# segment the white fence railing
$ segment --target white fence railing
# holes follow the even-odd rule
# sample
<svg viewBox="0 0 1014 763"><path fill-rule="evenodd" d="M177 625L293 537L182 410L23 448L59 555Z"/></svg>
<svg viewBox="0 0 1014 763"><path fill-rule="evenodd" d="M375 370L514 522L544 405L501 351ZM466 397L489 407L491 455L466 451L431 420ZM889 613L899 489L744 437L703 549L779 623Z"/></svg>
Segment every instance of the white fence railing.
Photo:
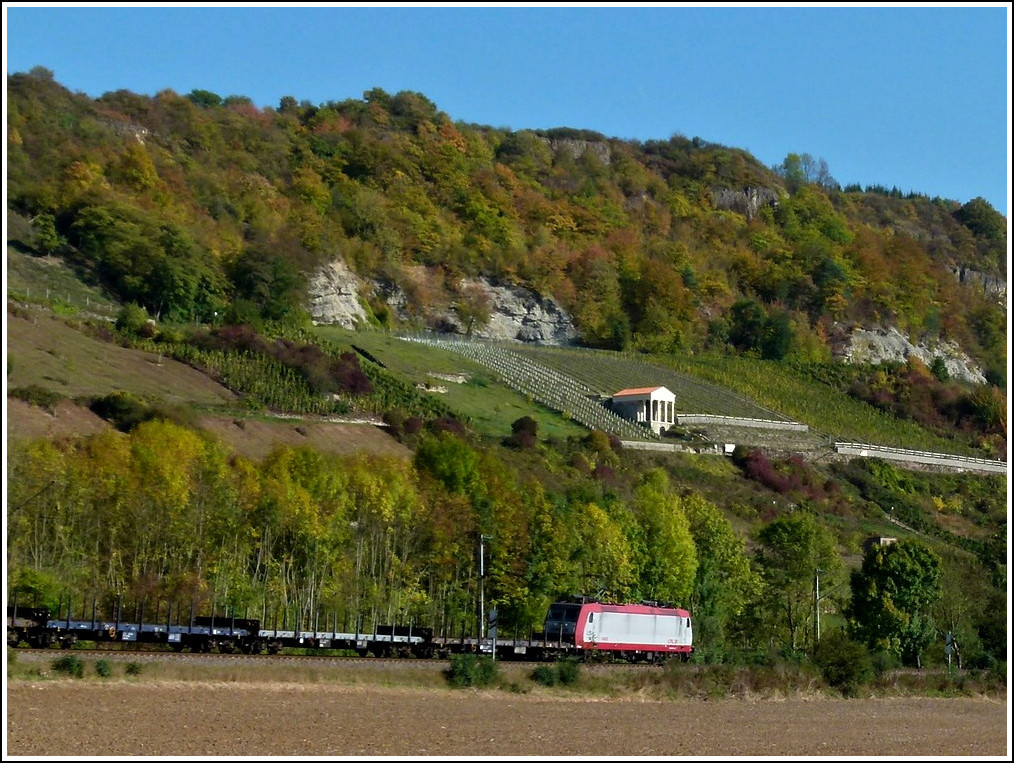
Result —
<svg viewBox="0 0 1014 763"><path fill-rule="evenodd" d="M708 414L677 414L676 419L678 424L682 425L695 424L724 424L729 426L758 428L805 432L810 429L807 425L791 421L750 418Z"/></svg>
<svg viewBox="0 0 1014 763"><path fill-rule="evenodd" d="M858 443L834 443L835 450L838 454L862 457L872 457L916 463L922 463L947 466L959 469L971 469L990 472L1006 473L1009 465L1003 461L977 458L952 454L929 452Z"/></svg>

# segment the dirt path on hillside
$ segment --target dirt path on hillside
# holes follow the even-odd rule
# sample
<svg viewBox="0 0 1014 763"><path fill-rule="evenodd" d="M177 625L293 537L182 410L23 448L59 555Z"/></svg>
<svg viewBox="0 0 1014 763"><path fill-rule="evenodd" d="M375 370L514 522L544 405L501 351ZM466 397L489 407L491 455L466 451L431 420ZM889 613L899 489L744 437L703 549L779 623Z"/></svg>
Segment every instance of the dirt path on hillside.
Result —
<svg viewBox="0 0 1014 763"><path fill-rule="evenodd" d="M1004 701L975 698L824 699L760 700L607 700L540 694L281 683L246 684L182 682L140 684L60 680L43 682L17 681L7 685L5 760L9 756L727 756L1004 756L1010 754L1008 710Z"/></svg>

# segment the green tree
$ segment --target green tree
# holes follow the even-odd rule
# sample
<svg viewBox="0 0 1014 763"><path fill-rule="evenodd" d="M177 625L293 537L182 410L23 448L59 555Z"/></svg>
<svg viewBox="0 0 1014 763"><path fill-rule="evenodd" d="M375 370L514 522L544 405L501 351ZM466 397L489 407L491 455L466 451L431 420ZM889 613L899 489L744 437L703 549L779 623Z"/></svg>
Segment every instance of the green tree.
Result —
<svg viewBox="0 0 1014 763"><path fill-rule="evenodd" d="M776 311L765 320L760 348L762 358L770 360L782 360L788 352L793 340L793 334L788 314L784 311Z"/></svg>
<svg viewBox="0 0 1014 763"><path fill-rule="evenodd" d="M841 629L833 631L822 639L813 659L828 683L842 692L844 696L855 696L858 688L868 682L873 674L873 666L871 658L865 645L851 641Z"/></svg>
<svg viewBox="0 0 1014 763"><path fill-rule="evenodd" d="M809 175L809 167L812 163L812 157L808 154L802 154L790 153L776 169L785 180L790 193L794 193L803 185L810 180Z"/></svg>
<svg viewBox="0 0 1014 763"><path fill-rule="evenodd" d="M763 306L757 301L753 299L742 299L733 304L730 310L730 325L728 337L730 344L742 351L747 351L760 348L765 340L765 331L767 316Z"/></svg>
<svg viewBox="0 0 1014 763"><path fill-rule="evenodd" d="M140 333L149 320L149 316L146 310L135 303L131 302L124 305L119 311L115 322L115 326L118 330L135 334Z"/></svg>
<svg viewBox="0 0 1014 763"><path fill-rule="evenodd" d="M747 606L760 593L761 581L757 572L751 568L744 538L737 534L729 521L718 507L698 495L683 496L682 504L690 525L690 529L698 555L698 564L690 606L695 622L695 651L707 661L722 662L726 654L726 642L730 628Z"/></svg>
<svg viewBox="0 0 1014 763"><path fill-rule="evenodd" d="M292 262L277 254L267 244L246 250L230 269L230 277L235 287L235 297L254 305L263 319L270 321L282 321L297 315L304 296L305 282Z"/></svg>
<svg viewBox="0 0 1014 763"><path fill-rule="evenodd" d="M939 381L944 382L949 379L949 373L944 358L939 355L935 355L930 366L930 373Z"/></svg>
<svg viewBox="0 0 1014 763"><path fill-rule="evenodd" d="M643 597L688 606L698 565L698 557L687 517L683 510L681 497L671 490L668 475L660 469L652 469L643 476L640 484L635 488L632 506L638 521L644 556L640 563L640 584Z"/></svg>
<svg viewBox="0 0 1014 763"><path fill-rule="evenodd" d="M430 475L452 492L469 494L479 486L478 455L468 444L452 433L441 431L434 435L425 437L419 444L416 450L414 461L416 468Z"/></svg>
<svg viewBox="0 0 1014 763"><path fill-rule="evenodd" d="M826 160L822 158L816 159L808 153L799 154L789 153L782 164L775 167L775 171L779 173L786 181L790 193L794 193L807 184L812 183L829 190L838 188L839 184L830 174Z"/></svg>
<svg viewBox="0 0 1014 763"><path fill-rule="evenodd" d="M630 545L620 526L612 520L606 511L594 503L589 503L579 509L578 516L580 540L574 551L580 566L580 590L584 592L602 592L609 598L616 601L625 601L635 582Z"/></svg>
<svg viewBox="0 0 1014 763"><path fill-rule="evenodd" d="M47 213L42 213L35 217L32 222L35 233L35 240L38 250L44 254L52 254L58 251L66 244L66 239L56 231L54 215Z"/></svg>
<svg viewBox="0 0 1014 763"><path fill-rule="evenodd" d="M870 546L864 555L862 566L850 575L851 599L846 611L851 630L855 637L874 651L886 651L900 656L906 663L921 668L921 654L933 639L934 633L931 610L941 594L941 569L939 557L927 546L915 540L902 540L892 544Z"/></svg>
<svg viewBox="0 0 1014 763"><path fill-rule="evenodd" d="M187 96L194 104L203 108L209 108L218 107L223 104L223 99L217 93L202 89L194 89Z"/></svg>
<svg viewBox="0 0 1014 763"><path fill-rule="evenodd" d="M990 240L1001 241L1006 240L1007 222L1003 215L998 212L982 197L976 197L954 212L954 218L977 236Z"/></svg>
<svg viewBox="0 0 1014 763"><path fill-rule="evenodd" d="M842 569L842 562L836 548L835 541L829 530L808 513L797 512L774 520L761 528L757 537L759 544L756 559L765 587L764 601L776 633L781 633L788 648L794 650L810 642L808 625L814 622L815 611L815 576L819 574L827 589L833 586Z"/></svg>

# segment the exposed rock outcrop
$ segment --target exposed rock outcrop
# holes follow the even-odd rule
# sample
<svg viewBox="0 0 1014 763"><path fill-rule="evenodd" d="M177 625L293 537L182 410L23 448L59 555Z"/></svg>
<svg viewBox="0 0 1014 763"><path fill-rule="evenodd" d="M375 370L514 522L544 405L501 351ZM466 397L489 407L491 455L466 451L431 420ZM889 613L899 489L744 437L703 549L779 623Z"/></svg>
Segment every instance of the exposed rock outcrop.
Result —
<svg viewBox="0 0 1014 763"><path fill-rule="evenodd" d="M949 375L953 378L974 383L985 383L986 379L974 362L953 343L941 342L931 347L924 344L914 345L899 331L894 327L886 329L869 329L855 328L851 332L843 353L843 359L847 362L878 364L884 362L903 362L910 356L915 356L929 367L937 356L942 358Z"/></svg>
<svg viewBox="0 0 1014 763"><path fill-rule="evenodd" d="M578 336L570 317L553 299L541 296L529 289L517 286L495 286L485 279L466 282L464 286L481 289L487 296L489 308L489 321L472 327L471 336L479 338L497 340L514 340L538 344L565 345L574 343ZM453 321L460 333L466 333L468 327L462 326L455 313Z"/></svg>
<svg viewBox="0 0 1014 763"><path fill-rule="evenodd" d="M309 281L310 307L311 319L317 324L336 324L348 329L354 329L358 323L367 321L367 315L359 301L358 296L363 283L346 265L343 261L336 259L315 273Z"/></svg>
<svg viewBox="0 0 1014 763"><path fill-rule="evenodd" d="M1007 292L1006 281L996 276L991 276L967 267L951 267L951 271L961 284L978 289L985 295L995 295L1001 303L1005 303Z"/></svg>
<svg viewBox="0 0 1014 763"><path fill-rule="evenodd" d="M412 315L405 292L395 284L363 281L340 260L335 260L310 278L310 312L314 323L339 325L349 330L368 321L367 313L358 299L362 293L384 302L398 321L407 325L422 322L443 332L484 339L564 346L577 343L578 333L569 314L554 300L523 286L495 284L484 278L462 280L456 287L457 294L470 294L471 301L481 303L482 308L465 310L452 299L425 316ZM929 367L936 357L942 357L950 377L974 383L986 383L982 371L956 344L948 342L915 345L896 328L850 329L840 326L844 340L835 354L845 362L903 362L910 356L916 356Z"/></svg>
<svg viewBox="0 0 1014 763"><path fill-rule="evenodd" d="M608 165L611 160L611 150L609 144L604 141L593 141L571 138L547 138L539 136L539 140L548 144L555 154L565 150L569 152L575 160L587 152L592 152L601 163Z"/></svg>
<svg viewBox="0 0 1014 763"><path fill-rule="evenodd" d="M717 209L733 211L746 215L747 220L752 220L756 215L762 206L776 206L779 200L779 194L775 189L756 187L750 187L742 189L717 188L712 190L712 204Z"/></svg>
<svg viewBox="0 0 1014 763"><path fill-rule="evenodd" d="M466 318L454 303L425 316L426 323L446 332L493 340L513 340L538 344L567 345L576 342L577 332L569 315L551 298L542 296L530 289L520 286L495 285L485 278L464 280L457 286L460 294L470 294L484 305L479 319ZM366 282L353 273L341 260L336 260L314 274L309 283L311 317L316 324L334 324L350 330L369 319L359 300L359 294L368 293L384 301L399 321L410 324L422 318L410 313L409 302L403 290L396 285Z"/></svg>

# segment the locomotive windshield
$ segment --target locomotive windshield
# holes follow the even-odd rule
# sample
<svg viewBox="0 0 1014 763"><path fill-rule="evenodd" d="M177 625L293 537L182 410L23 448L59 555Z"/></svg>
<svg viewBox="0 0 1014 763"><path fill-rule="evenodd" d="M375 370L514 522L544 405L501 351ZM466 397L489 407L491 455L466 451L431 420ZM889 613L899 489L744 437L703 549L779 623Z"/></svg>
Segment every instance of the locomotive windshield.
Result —
<svg viewBox="0 0 1014 763"><path fill-rule="evenodd" d="M580 605L574 604L557 603L550 606L547 619L557 621L576 622L580 609Z"/></svg>
<svg viewBox="0 0 1014 763"><path fill-rule="evenodd" d="M581 608L581 604L558 602L551 605L546 618L544 630L547 638L552 639L573 639L578 618Z"/></svg>

